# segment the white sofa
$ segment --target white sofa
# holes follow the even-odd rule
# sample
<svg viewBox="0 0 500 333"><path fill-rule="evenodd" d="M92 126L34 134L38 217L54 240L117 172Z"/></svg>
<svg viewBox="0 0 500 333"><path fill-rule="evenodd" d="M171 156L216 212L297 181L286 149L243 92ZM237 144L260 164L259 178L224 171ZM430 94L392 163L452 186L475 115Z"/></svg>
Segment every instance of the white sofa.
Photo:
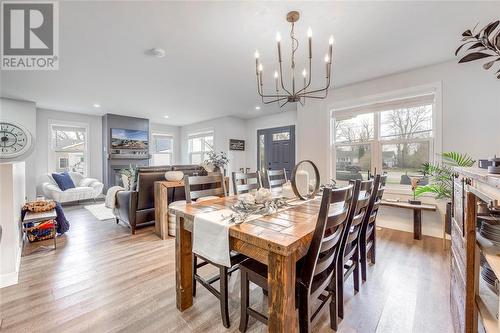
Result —
<svg viewBox="0 0 500 333"><path fill-rule="evenodd" d="M45 181L41 184L41 188L45 197L61 203L90 199L94 199L99 196L102 192L104 184L97 180L97 179L85 177L79 173L75 172L68 172L76 187L62 191L54 180L51 174L47 174Z"/></svg>

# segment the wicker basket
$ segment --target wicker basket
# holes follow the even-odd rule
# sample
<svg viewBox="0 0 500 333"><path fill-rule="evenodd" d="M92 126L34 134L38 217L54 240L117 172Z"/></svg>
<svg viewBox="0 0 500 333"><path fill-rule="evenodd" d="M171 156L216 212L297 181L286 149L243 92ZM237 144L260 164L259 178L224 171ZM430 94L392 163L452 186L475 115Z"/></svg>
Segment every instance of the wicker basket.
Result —
<svg viewBox="0 0 500 333"><path fill-rule="evenodd" d="M54 226L56 222L53 220L48 220L36 226L30 228L26 230L26 234L29 241L32 242L36 242L48 239L51 239L55 237L56 232Z"/></svg>

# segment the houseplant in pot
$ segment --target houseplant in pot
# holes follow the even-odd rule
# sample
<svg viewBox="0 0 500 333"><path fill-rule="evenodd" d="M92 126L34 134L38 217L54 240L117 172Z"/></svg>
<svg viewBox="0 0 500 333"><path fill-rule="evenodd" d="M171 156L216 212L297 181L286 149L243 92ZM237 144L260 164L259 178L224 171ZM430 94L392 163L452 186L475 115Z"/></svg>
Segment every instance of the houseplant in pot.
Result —
<svg viewBox="0 0 500 333"><path fill-rule="evenodd" d="M446 229L448 233L451 223L451 204L453 180L453 167L472 167L475 162L469 155L456 152L445 152L441 154L442 160L441 164L424 163L422 167L422 172L425 174L430 176L430 180L429 184L422 186L418 186L415 190L415 196L418 197L426 193L434 193L437 200L446 200Z"/></svg>
<svg viewBox="0 0 500 333"><path fill-rule="evenodd" d="M136 169L131 165L129 165L129 168L121 169L120 172L121 177L123 185L123 186L126 190L130 190L134 187L135 183Z"/></svg>

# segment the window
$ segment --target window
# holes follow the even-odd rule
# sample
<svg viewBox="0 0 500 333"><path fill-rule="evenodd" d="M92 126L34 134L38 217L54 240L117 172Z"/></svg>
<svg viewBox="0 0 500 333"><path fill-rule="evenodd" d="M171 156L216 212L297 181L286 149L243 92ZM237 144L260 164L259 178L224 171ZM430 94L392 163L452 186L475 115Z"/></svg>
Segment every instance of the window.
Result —
<svg viewBox="0 0 500 333"><path fill-rule="evenodd" d="M152 165L156 166L165 165L171 165L173 161L173 149L174 141L173 136L166 134L152 133Z"/></svg>
<svg viewBox="0 0 500 333"><path fill-rule="evenodd" d="M84 175L87 175L88 166L87 149L87 128L78 126L56 125L54 124L50 126L51 132L51 149L50 170L58 172L71 171L78 172Z"/></svg>
<svg viewBox="0 0 500 333"><path fill-rule="evenodd" d="M208 157L207 153L214 150L214 135L212 131L211 132L207 132L188 135L188 146L189 158L190 164L200 164Z"/></svg>
<svg viewBox="0 0 500 333"><path fill-rule="evenodd" d="M435 129L434 120L434 94L433 94L359 107L334 111L333 116L333 153L335 157L335 178L340 181L354 179L367 179L368 173L380 170L388 174L387 185L409 185L409 177L421 174L419 170L424 162L433 161Z"/></svg>
<svg viewBox="0 0 500 333"><path fill-rule="evenodd" d="M290 140L290 132L286 131L288 132L273 133L272 135L273 139L271 140L275 141L279 141Z"/></svg>

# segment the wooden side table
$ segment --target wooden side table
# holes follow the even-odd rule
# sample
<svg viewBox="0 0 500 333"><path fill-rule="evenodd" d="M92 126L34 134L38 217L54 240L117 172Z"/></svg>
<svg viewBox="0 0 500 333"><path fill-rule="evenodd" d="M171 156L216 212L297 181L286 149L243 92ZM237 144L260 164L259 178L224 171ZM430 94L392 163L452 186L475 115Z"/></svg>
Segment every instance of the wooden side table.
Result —
<svg viewBox="0 0 500 333"><path fill-rule="evenodd" d="M48 220L54 220L58 216L54 208L53 210L42 212L32 212L28 211L26 214L22 223L23 239L23 252L24 254L25 239L27 236L27 230L30 229L26 227L27 224L32 223L36 225ZM57 247L56 241L57 235L57 226L55 222L53 223L54 237L54 251Z"/></svg>
<svg viewBox="0 0 500 333"><path fill-rule="evenodd" d="M414 239L420 240L422 236L422 210L431 211L437 211L437 206L433 204L411 204L407 202L391 201L382 200L380 205L408 209L413 209L413 219L414 235Z"/></svg>

